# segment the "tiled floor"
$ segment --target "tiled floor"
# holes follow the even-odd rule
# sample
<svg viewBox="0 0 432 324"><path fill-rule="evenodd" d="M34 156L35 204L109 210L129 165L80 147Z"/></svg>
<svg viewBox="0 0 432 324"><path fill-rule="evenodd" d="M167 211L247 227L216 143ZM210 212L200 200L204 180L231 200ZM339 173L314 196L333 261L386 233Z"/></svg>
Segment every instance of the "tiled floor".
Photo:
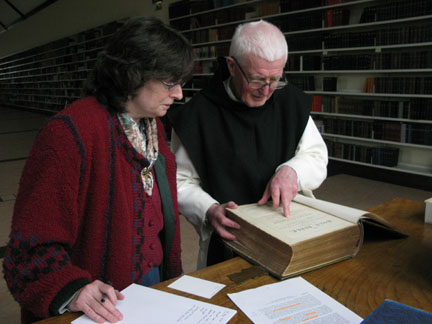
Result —
<svg viewBox="0 0 432 324"><path fill-rule="evenodd" d="M7 243L15 197L18 187L20 175L27 156L38 130L47 120L48 116L22 111L0 108L0 250ZM328 178L315 193L317 198L347 205L356 208L365 209L397 197L402 197L408 199L422 201L432 197L432 193L420 190L344 175L337 175ZM181 222L182 248L182 256L185 274L195 270L198 247L198 236L192 226L182 217ZM0 280L0 323L14 324L19 322L19 308L8 291L3 276Z"/></svg>

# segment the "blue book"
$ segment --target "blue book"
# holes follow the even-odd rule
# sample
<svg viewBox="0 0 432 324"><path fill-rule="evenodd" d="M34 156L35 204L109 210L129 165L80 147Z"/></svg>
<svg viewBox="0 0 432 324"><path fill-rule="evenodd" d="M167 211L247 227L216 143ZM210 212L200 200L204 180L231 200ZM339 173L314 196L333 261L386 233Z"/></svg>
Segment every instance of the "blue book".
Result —
<svg viewBox="0 0 432 324"><path fill-rule="evenodd" d="M432 313L427 312L423 310L397 302L390 300L386 300L376 308L368 317L363 320L360 324L432 324Z"/></svg>

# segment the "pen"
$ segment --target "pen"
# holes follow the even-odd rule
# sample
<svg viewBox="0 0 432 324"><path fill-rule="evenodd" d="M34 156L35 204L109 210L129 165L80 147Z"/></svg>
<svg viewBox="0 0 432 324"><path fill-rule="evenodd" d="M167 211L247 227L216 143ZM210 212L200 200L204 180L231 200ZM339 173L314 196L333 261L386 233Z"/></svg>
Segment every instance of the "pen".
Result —
<svg viewBox="0 0 432 324"><path fill-rule="evenodd" d="M103 293L100 301L102 302L100 303L104 303L107 297L106 293ZM112 283L109 281L106 283L111 286L112 286Z"/></svg>

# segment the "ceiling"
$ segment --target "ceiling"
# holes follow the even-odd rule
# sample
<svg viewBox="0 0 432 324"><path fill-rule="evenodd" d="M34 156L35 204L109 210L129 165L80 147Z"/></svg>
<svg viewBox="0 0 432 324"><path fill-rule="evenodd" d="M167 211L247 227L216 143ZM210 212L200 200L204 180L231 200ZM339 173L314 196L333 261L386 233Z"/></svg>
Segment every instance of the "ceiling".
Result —
<svg viewBox="0 0 432 324"><path fill-rule="evenodd" d="M11 26L28 18L42 10L58 0L0 0L0 33L8 30Z"/></svg>

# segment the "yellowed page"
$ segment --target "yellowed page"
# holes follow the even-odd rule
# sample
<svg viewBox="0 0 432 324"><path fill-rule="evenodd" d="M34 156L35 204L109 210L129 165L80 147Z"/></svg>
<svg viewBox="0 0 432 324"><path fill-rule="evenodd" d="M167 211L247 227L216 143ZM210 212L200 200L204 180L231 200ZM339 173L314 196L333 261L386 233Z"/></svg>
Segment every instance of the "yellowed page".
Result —
<svg viewBox="0 0 432 324"><path fill-rule="evenodd" d="M253 225L286 243L292 245L305 240L351 226L353 224L324 212L293 202L291 204L289 217L284 217L282 207L275 209L270 205L259 206L255 204L242 205L232 211L242 218L246 220Z"/></svg>
<svg viewBox="0 0 432 324"><path fill-rule="evenodd" d="M355 224L358 223L359 219L363 216L369 215L369 213L365 211L325 201L313 198L308 197L298 194L297 194L293 201L316 209L325 212L343 219Z"/></svg>

